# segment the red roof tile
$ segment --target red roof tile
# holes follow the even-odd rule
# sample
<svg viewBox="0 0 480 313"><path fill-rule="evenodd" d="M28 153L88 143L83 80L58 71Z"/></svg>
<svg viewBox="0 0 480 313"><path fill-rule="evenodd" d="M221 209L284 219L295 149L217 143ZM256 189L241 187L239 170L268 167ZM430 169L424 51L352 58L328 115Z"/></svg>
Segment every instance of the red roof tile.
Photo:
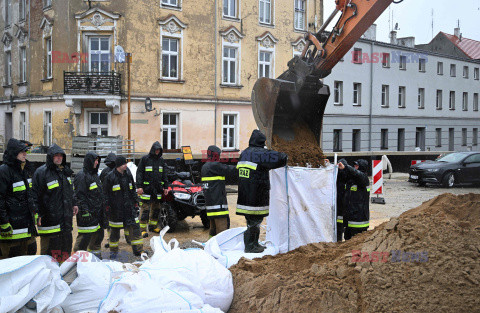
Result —
<svg viewBox="0 0 480 313"><path fill-rule="evenodd" d="M442 32L443 35L445 36L455 45L469 57L473 59L480 59L480 41L478 41L466 38L461 37L463 38L461 40L457 37L453 35Z"/></svg>

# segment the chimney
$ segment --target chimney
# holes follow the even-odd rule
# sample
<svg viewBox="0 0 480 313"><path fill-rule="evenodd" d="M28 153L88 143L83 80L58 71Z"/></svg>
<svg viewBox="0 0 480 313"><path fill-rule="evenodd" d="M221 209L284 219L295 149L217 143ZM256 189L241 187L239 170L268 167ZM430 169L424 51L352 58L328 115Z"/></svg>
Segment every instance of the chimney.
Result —
<svg viewBox="0 0 480 313"><path fill-rule="evenodd" d="M454 29L454 35L458 38L460 38L460 34L461 36L460 32L460 28L458 27Z"/></svg>
<svg viewBox="0 0 480 313"><path fill-rule="evenodd" d="M394 30L390 32L390 43L396 45L397 43L397 32Z"/></svg>

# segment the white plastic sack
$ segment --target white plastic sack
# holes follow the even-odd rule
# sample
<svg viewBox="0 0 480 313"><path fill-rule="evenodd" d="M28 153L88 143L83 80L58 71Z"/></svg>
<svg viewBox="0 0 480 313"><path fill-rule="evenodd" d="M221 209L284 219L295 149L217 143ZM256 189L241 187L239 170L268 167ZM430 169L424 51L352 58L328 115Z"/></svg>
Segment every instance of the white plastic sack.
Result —
<svg viewBox="0 0 480 313"><path fill-rule="evenodd" d="M111 283L113 283L114 277L117 273L126 270L123 263L110 261L103 262L91 253L84 251L78 251L60 266L62 275L66 275L70 271L75 269L78 276L70 285L71 293L61 305L65 313L93 312L97 312L100 302L107 296Z"/></svg>
<svg viewBox="0 0 480 313"><path fill-rule="evenodd" d="M238 263L240 258L244 257L248 259L260 258L266 255L274 255L279 252L277 247L273 243L268 241L265 243L266 249L261 253L244 253L245 248L243 235L247 228L245 227L240 227L226 230L209 239L205 244L204 251L211 255L224 266L228 268Z"/></svg>
<svg viewBox="0 0 480 313"><path fill-rule="evenodd" d="M136 176L137 166L132 162L128 162L127 165L127 167L130 171L133 176L135 182L136 180Z"/></svg>
<svg viewBox="0 0 480 313"><path fill-rule="evenodd" d="M140 267L139 271L126 274L114 282L105 300L101 303L100 312L107 313L112 310L120 312L139 313L156 311L161 312L215 312L227 312L233 299L233 283L231 273L203 250L197 249L191 249L183 250L178 248L178 241L173 239L167 244L162 237L167 229L163 229L161 235L151 238L151 246L155 254Z"/></svg>
<svg viewBox="0 0 480 313"><path fill-rule="evenodd" d="M0 260L0 312L10 312L25 311L21 308L31 300L35 301L34 305L31 301L28 306L36 306L36 310L29 310L29 312L50 312L65 299L70 292L69 286L61 279L59 266L57 262L49 256L22 256Z"/></svg>
<svg viewBox="0 0 480 313"><path fill-rule="evenodd" d="M334 165L323 168L308 168L292 167L275 169L270 171L270 212L267 218L267 228L266 239L278 247L280 253L284 253L306 244L317 242L334 242L336 238L336 171ZM287 200L287 187L288 189L288 203Z"/></svg>

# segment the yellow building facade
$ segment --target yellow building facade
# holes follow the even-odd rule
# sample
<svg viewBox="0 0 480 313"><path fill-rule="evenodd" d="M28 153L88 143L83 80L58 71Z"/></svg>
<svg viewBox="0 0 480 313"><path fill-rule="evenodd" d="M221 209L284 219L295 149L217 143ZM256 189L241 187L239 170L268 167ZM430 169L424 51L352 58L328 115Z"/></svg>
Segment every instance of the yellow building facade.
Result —
<svg viewBox="0 0 480 313"><path fill-rule="evenodd" d="M190 145L195 154L215 143L225 151L238 151L247 147L250 132L257 127L252 114L250 98L254 83L260 76L276 77L286 70L288 61L305 47L303 37L307 31L316 31L321 26L323 11L323 0L136 0L102 1L10 0L3 4L3 38L4 51L11 51L10 58L4 57L1 63L5 76L0 110L5 117L3 139L10 137L27 139L35 144L49 145L54 142L67 149L71 148L73 136L91 134L127 137L128 133L128 70L119 46L133 57L130 65L131 119L131 134L137 151L148 151L152 143L159 140L166 150L177 150L183 145ZM27 6L23 25L15 22L20 18L21 6ZM146 98L151 98L153 110L147 111L145 105ZM22 43L19 38L27 34Z"/></svg>

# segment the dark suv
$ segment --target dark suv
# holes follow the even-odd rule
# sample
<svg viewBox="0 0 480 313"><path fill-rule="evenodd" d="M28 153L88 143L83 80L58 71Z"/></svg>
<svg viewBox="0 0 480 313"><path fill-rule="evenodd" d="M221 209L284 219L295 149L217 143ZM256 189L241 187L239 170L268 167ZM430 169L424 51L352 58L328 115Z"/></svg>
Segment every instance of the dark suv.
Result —
<svg viewBox="0 0 480 313"><path fill-rule="evenodd" d="M409 181L423 186L427 184L441 184L446 187L452 187L458 183L480 183L480 152L454 152L446 155L434 161L429 161L417 164L410 167L409 176Z"/></svg>

